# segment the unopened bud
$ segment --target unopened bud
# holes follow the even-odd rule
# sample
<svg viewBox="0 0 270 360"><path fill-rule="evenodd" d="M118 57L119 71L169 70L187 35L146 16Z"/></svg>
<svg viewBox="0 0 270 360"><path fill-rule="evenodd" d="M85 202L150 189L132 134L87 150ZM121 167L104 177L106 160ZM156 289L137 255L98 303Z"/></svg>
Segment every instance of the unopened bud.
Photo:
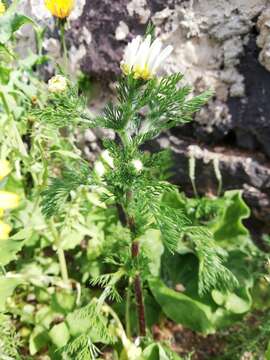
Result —
<svg viewBox="0 0 270 360"><path fill-rule="evenodd" d="M60 75L56 75L49 80L48 84L48 88L49 92L53 93L57 93L64 92L67 88L67 80L64 76Z"/></svg>
<svg viewBox="0 0 270 360"><path fill-rule="evenodd" d="M143 162L142 164L141 160L137 159L133 159L135 160L132 160L132 164L137 171L138 172L140 172L143 168Z"/></svg>

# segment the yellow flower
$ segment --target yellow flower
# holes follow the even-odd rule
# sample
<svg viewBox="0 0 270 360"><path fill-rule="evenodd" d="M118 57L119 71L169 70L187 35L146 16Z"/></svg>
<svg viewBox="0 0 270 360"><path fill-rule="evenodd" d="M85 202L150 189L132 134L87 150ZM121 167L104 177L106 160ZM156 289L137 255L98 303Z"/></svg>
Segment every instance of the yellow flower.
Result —
<svg viewBox="0 0 270 360"><path fill-rule="evenodd" d="M11 168L9 162L5 160L0 160L0 181L5 177L11 172Z"/></svg>
<svg viewBox="0 0 270 360"><path fill-rule="evenodd" d="M11 209L16 208L19 204L19 196L13 193L5 191L0 191L0 209L4 210L7 209Z"/></svg>
<svg viewBox="0 0 270 360"><path fill-rule="evenodd" d="M123 59L121 63L121 69L125 75L133 74L134 78L139 79L147 80L153 78L156 74L159 67L166 59L171 53L173 49L171 45L162 50L162 43L158 38L151 43L151 36L149 35L144 39L140 36L138 36L129 43L126 48Z"/></svg>
<svg viewBox="0 0 270 360"><path fill-rule="evenodd" d="M11 232L11 227L7 224L1 221L0 222L0 240L7 240L9 236L10 230Z"/></svg>
<svg viewBox="0 0 270 360"><path fill-rule="evenodd" d="M58 17L56 18L64 19L68 17L73 9L75 4L75 0L45 0L45 4L46 6L53 16Z"/></svg>
<svg viewBox="0 0 270 360"><path fill-rule="evenodd" d="M1 0L0 2L0 16L4 14L6 10L5 6Z"/></svg>
<svg viewBox="0 0 270 360"><path fill-rule="evenodd" d="M67 80L64 76L60 75L56 75L49 80L48 84L48 88L49 92L54 93L58 93L63 92L66 90L67 86Z"/></svg>

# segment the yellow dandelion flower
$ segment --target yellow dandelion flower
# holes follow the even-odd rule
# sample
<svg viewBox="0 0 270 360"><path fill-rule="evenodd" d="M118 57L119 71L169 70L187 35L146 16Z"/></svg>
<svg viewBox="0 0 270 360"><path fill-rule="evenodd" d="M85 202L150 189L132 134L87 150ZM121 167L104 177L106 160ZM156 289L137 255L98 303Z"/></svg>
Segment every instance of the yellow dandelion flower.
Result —
<svg viewBox="0 0 270 360"><path fill-rule="evenodd" d="M9 234L11 230L11 229L10 225L7 224L1 221L0 222L0 240L7 240L9 236Z"/></svg>
<svg viewBox="0 0 270 360"><path fill-rule="evenodd" d="M45 4L46 6L53 16L58 17L56 18L64 19L68 17L73 9L75 4L75 0L45 0Z"/></svg>
<svg viewBox="0 0 270 360"><path fill-rule="evenodd" d="M19 204L19 196L13 193L5 191L0 191L0 209L4 210L7 209L12 209L16 208Z"/></svg>
<svg viewBox="0 0 270 360"><path fill-rule="evenodd" d="M11 172L11 168L9 162L5 160L0 160L0 181L4 178Z"/></svg>
<svg viewBox="0 0 270 360"><path fill-rule="evenodd" d="M4 3L1 1L0 2L0 16L4 14L6 10Z"/></svg>

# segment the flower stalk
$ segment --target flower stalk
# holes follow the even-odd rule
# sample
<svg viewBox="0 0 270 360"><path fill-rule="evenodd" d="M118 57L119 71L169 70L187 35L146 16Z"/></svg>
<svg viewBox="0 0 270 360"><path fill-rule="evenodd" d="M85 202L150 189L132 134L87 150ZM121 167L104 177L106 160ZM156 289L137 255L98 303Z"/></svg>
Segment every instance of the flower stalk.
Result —
<svg viewBox="0 0 270 360"><path fill-rule="evenodd" d="M65 29L66 19L59 19L60 35L61 45L63 58L64 62L64 67L66 73L68 69L68 55L66 42L65 33Z"/></svg>

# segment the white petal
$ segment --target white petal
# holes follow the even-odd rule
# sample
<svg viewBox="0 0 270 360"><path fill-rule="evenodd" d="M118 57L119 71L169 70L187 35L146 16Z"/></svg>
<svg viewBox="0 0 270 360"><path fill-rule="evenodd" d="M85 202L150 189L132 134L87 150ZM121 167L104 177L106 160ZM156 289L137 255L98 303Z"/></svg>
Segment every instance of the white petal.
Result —
<svg viewBox="0 0 270 360"><path fill-rule="evenodd" d="M140 46L140 47L137 54L136 61L135 63L139 65L139 66L143 68L145 65L149 55L149 53L151 42L151 35L148 35L141 45Z"/></svg>
<svg viewBox="0 0 270 360"><path fill-rule="evenodd" d="M161 63L165 61L168 56L170 55L173 50L173 47L171 46L167 46L160 54L156 60L153 66L153 70L151 71L155 72L161 64Z"/></svg>
<svg viewBox="0 0 270 360"><path fill-rule="evenodd" d="M133 64L134 64L138 50L142 40L141 36L138 36L130 42L127 46L124 55L124 63L130 66L131 68Z"/></svg>
<svg viewBox="0 0 270 360"><path fill-rule="evenodd" d="M161 50L162 46L162 42L158 39L156 39L152 44L150 48L149 56L148 61L148 65L150 72Z"/></svg>

